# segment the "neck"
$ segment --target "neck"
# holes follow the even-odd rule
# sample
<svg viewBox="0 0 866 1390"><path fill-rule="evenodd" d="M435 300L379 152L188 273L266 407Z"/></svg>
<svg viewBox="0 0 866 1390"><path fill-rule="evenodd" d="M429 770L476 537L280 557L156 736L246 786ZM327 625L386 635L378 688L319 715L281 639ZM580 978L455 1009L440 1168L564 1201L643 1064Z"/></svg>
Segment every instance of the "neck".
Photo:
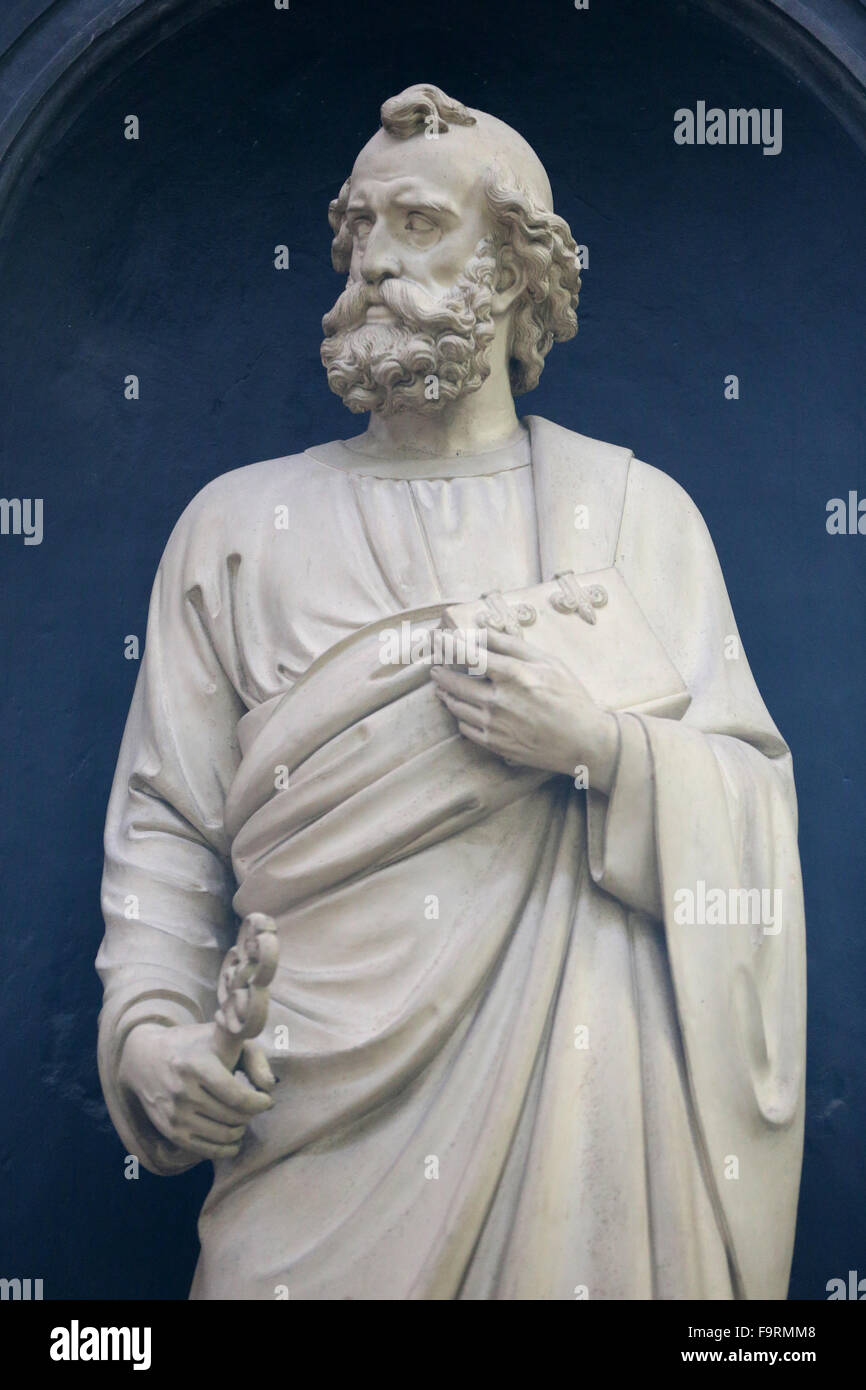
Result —
<svg viewBox="0 0 866 1390"><path fill-rule="evenodd" d="M479 390L430 411L409 411L393 416L372 415L366 433L352 441L352 449L378 458L397 457L439 458L488 452L504 444L519 428L507 371L503 362L499 369L494 368Z"/></svg>

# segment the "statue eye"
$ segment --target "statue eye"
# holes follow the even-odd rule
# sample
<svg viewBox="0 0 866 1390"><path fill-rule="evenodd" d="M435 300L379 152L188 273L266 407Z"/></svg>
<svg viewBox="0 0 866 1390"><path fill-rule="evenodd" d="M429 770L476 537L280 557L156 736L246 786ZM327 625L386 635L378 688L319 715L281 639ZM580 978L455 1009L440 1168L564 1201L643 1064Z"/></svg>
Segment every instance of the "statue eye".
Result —
<svg viewBox="0 0 866 1390"><path fill-rule="evenodd" d="M406 222L406 230L416 233L428 233L436 230L435 225L430 219L420 212L412 212L408 214Z"/></svg>
<svg viewBox="0 0 866 1390"><path fill-rule="evenodd" d="M368 234L372 225L372 218L366 215L354 215L351 220L351 228L353 235L363 238Z"/></svg>

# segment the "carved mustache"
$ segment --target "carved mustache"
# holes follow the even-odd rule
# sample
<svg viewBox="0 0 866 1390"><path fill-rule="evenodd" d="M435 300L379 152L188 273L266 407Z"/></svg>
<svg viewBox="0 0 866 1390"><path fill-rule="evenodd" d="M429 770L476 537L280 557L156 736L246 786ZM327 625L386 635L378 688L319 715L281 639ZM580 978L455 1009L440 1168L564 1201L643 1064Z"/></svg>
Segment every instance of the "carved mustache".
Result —
<svg viewBox="0 0 866 1390"><path fill-rule="evenodd" d="M363 281L350 281L332 308L322 319L323 331L329 336L346 332L363 325L368 307L382 304L410 330L437 333L449 331L465 334L472 330L476 318L460 294L452 288L440 299L421 287L392 277L375 286Z"/></svg>

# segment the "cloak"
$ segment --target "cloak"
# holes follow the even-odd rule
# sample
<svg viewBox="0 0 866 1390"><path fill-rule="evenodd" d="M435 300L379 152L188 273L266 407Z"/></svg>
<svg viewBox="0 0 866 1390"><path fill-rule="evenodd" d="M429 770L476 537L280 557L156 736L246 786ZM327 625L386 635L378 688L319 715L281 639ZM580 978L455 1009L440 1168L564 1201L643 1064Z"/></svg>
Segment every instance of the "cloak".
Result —
<svg viewBox="0 0 866 1390"><path fill-rule="evenodd" d="M237 1159L220 1163L200 1220L201 1253L191 1297L349 1299L785 1298L789 1274L802 1150L805 1012L803 908L791 755L762 702L742 649L712 541L694 503L672 479L623 450L529 416L540 578L618 567L693 698L681 720L623 713L612 793L581 792L565 777L512 766L461 737L421 666L382 666L380 634L406 620L428 627L459 594L400 589L383 552L404 547L400 524L374 535L363 487L333 465L332 447L226 474L194 498L171 537L154 584L144 655L108 809L103 903L107 931L96 963L105 987L99 1042L100 1075L112 1119L127 1148L155 1173L179 1172L193 1163L161 1138L116 1078L124 1038L140 1020L180 1023L213 1018L216 976L240 915L263 910L276 919L281 953L262 1042L279 1081L274 1109L252 1121ZM711 922L683 909L689 897L716 890L739 909ZM293 514L291 573L277 555L272 509L287 502ZM771 921L745 909L757 888L780 906ZM575 530L575 507L588 508L589 527Z"/></svg>

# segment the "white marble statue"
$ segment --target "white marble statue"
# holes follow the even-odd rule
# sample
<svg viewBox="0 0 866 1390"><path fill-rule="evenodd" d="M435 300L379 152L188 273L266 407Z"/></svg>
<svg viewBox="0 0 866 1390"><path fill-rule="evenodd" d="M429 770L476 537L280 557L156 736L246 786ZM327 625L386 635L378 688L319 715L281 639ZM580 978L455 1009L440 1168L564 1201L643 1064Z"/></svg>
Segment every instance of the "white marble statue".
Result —
<svg viewBox="0 0 866 1390"><path fill-rule="evenodd" d="M804 925L791 757L751 678L708 530L685 491L629 451L514 412L514 397L535 387L551 345L575 334L579 257L536 154L513 129L425 84L393 97L330 210L334 264L348 284L324 322L323 359L331 388L370 421L364 434L229 472L194 497L171 535L154 584L144 654L107 813L99 1062L106 1100L122 1141L151 1171L170 1175L210 1158L216 1177L200 1219L201 1255L190 1296L199 1299L784 1299L791 1257L802 1148L804 1052ZM429 633L446 606L614 568L688 695L679 716L595 703L569 665L522 631L489 631L484 676L444 659L382 662L382 633L416 621ZM216 979L243 917L274 918L277 958L260 1033L227 1049L217 1018ZM614 668L639 676L623 638L613 649ZM596 624L600 644L616 619L614 598Z"/></svg>

